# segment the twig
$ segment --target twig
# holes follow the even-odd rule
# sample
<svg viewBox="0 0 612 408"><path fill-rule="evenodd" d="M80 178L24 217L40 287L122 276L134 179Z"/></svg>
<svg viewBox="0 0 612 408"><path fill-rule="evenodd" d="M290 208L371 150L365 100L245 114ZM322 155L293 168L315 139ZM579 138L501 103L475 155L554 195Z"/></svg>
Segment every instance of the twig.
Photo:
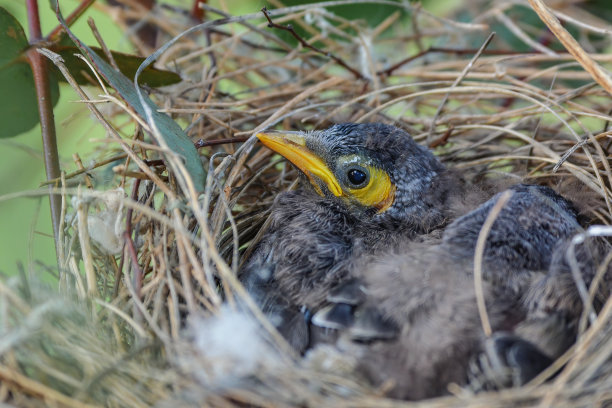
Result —
<svg viewBox="0 0 612 408"><path fill-rule="evenodd" d="M95 24L94 20L90 17L87 22L93 34L97 41L112 67L118 71L120 70L112 54L106 45Z"/></svg>
<svg viewBox="0 0 612 408"><path fill-rule="evenodd" d="M48 61L38 53L36 47L32 47L27 53L28 61L33 73L37 99L46 173L47 180L60 178L60 168L52 97ZM27 0L27 13L30 32L30 42L34 44L42 40L41 26L37 0ZM58 240L61 208L61 196L49 193L51 215L55 244L57 261L60 262L60 244Z"/></svg>
<svg viewBox="0 0 612 408"><path fill-rule="evenodd" d="M585 312L588 316L590 323L593 325L597 317L593 308L589 291L582 276L575 251L576 246L582 244L586 244L587 239L591 237L608 237L612 235L612 227L606 226L596 225L588 228L586 232L578 234L573 237L565 254L565 259L570 267L572 276L573 279L583 304Z"/></svg>
<svg viewBox="0 0 612 408"><path fill-rule="evenodd" d="M331 59L344 68L349 71L354 75L356 79L365 79L361 73L355 69L351 67L345 62L341 58L337 57L329 52L324 51L310 44L306 41L296 32L291 24L285 26L277 24L273 22L266 7L261 9L268 22L268 27L280 29L288 32L304 47L312 50Z"/></svg>
<svg viewBox="0 0 612 408"><path fill-rule="evenodd" d="M518 38L533 49L543 53L550 56L556 56L557 54L552 50L539 42L532 39L519 27L507 16L503 12L499 11L495 15L498 20L503 24Z"/></svg>
<svg viewBox="0 0 612 408"><path fill-rule="evenodd" d="M416 54L406 58L400 61L386 69L377 72L377 75L384 76L388 76L392 74L392 72L404 65L427 54L433 50L430 48L425 50L421 51Z"/></svg>
<svg viewBox="0 0 612 408"><path fill-rule="evenodd" d="M415 42L420 52L424 52L425 48L419 26L419 21L417 17L422 7L421 3L416 3L413 12L410 13L414 34Z"/></svg>
<svg viewBox="0 0 612 408"><path fill-rule="evenodd" d="M0 369L0 379L5 382L16 384L25 394L38 397L43 401L50 405L58 404L60 406L64 406L74 408L79 408L96 407L96 405L87 404L67 396L53 389L11 369L1 364Z"/></svg>
<svg viewBox="0 0 612 408"><path fill-rule="evenodd" d="M537 408L546 408L556 406L555 401L567 386L571 376L576 370L579 364L586 356L590 345L594 342L596 337L600 335L605 330L601 328L609 325L612 312L612 298L608 298L597 319L591 327L579 338L577 343L574 347L574 354L571 359L563 370L555 379L551 389L546 393ZM577 388L582 390L582 387Z"/></svg>
<svg viewBox="0 0 612 408"><path fill-rule="evenodd" d="M67 180L88 172L113 162L126 158L128 154L119 154L119 155L100 161L88 167L84 167L66 175L64 176ZM198 149L209 146L237 143L245 142L249 137L236 137L234 138L207 140L200 139L194 143L196 149ZM42 182L41 182L39 186L55 185L61 181L60 177ZM144 160L144 163L150 166L157 166L163 164L163 160Z"/></svg>
<svg viewBox="0 0 612 408"><path fill-rule="evenodd" d="M612 79L601 66L590 57L573 37L569 33L541 0L528 0L529 3L540 18L548 27L569 52L573 55L580 64L592 77L599 85L612 95Z"/></svg>
<svg viewBox="0 0 612 408"><path fill-rule="evenodd" d="M483 44L479 49L477 53L473 56L469 62L464 68L461 73L456 79L453 83L450 88L451 90L459 85L460 82L462 81L473 66L475 62L480 56L482 52L489 44L492 40L495 35L495 32L491 32ZM448 99L450 94L450 89L444 96L438 107L436 112L433 118L432 118L428 137L431 137L435 129L436 124L437 120L443 109Z"/></svg>
<svg viewBox="0 0 612 408"><path fill-rule="evenodd" d="M245 142L249 137L244 136L242 137L237 137L224 139L206 140L200 139L194 144L197 150L198 149L209 146L228 144Z"/></svg>
<svg viewBox="0 0 612 408"><path fill-rule="evenodd" d="M96 163L94 165L87 167L79 168L79 170L75 171L64 176L66 179L70 179L82 174L90 171L115 161L123 159L127 157L127 154L121 154ZM48 185L56 184L60 182L62 178L56 178L58 179L53 179L40 183L41 187Z"/></svg>
<svg viewBox="0 0 612 408"><path fill-rule="evenodd" d="M390 76L393 72L402 66L412 61L430 53L449 53L459 55L473 55L480 51L481 55L502 56L514 56L512 55L520 56L525 54L523 52L507 50L488 50L480 48L480 49L469 48L463 49L458 49L439 47L430 47L409 57L405 58L385 69L377 72L377 75L386 76Z"/></svg>
<svg viewBox="0 0 612 408"><path fill-rule="evenodd" d="M485 335L488 337L492 334L492 330L488 316L482 283L483 283L483 261L487 238L494 223L503 208L512 196L513 192L510 189L501 195L489 213L482 227L477 240L474 257L474 280L478 310Z"/></svg>
<svg viewBox="0 0 612 408"><path fill-rule="evenodd" d="M73 154L73 159L76 164L79 171L85 172L87 171L84 165L83 164L81 159L77 152ZM91 177L87 174L85 174L85 178L84 176L86 186L90 189L93 189L93 185L91 181Z"/></svg>
<svg viewBox="0 0 612 408"><path fill-rule="evenodd" d="M194 0L192 8L190 13L193 18L199 22L201 22L204 20L205 12L201 5L202 4L206 2L206 0Z"/></svg>
<svg viewBox="0 0 612 408"><path fill-rule="evenodd" d="M94 4L96 0L83 0L75 9L71 14L66 17L66 23L69 27L77 21L81 15L85 13L90 6ZM58 24L47 36L47 40L53 41L57 40L59 35L63 30L62 24Z"/></svg>
<svg viewBox="0 0 612 408"><path fill-rule="evenodd" d="M429 147L433 149L446 143L450 137L454 129L452 125L450 125L443 135L439 138L433 141L429 144Z"/></svg>

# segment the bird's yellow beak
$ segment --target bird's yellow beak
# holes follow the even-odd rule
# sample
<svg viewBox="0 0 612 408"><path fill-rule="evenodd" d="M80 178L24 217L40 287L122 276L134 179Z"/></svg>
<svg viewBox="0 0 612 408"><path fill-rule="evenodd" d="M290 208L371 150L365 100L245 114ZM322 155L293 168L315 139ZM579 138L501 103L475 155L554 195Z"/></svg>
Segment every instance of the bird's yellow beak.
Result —
<svg viewBox="0 0 612 408"><path fill-rule="evenodd" d="M256 135L261 142L266 146L284 157L292 163L307 176L310 182L320 195L324 196L313 176L325 183L331 193L338 197L343 195L342 189L336 178L332 172L322 159L306 147L306 141L304 136L300 133L278 132L263 132Z"/></svg>

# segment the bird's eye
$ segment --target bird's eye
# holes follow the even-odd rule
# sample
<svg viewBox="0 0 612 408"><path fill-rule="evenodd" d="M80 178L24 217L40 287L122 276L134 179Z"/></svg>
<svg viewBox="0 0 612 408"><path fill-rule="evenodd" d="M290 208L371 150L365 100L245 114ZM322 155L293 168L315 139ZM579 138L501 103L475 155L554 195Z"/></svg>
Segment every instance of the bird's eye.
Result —
<svg viewBox="0 0 612 408"><path fill-rule="evenodd" d="M389 175L382 167L382 165L377 165L366 157L355 154L349 154L338 158L334 168L334 174L338 177L338 181L342 187L342 197L343 197L366 208L373 208L377 209L379 213L386 211L394 202L396 188Z"/></svg>
<svg viewBox="0 0 612 408"><path fill-rule="evenodd" d="M368 177L367 173L360 169L352 168L348 170L347 174L347 178L350 183L354 186L357 187L366 184Z"/></svg>

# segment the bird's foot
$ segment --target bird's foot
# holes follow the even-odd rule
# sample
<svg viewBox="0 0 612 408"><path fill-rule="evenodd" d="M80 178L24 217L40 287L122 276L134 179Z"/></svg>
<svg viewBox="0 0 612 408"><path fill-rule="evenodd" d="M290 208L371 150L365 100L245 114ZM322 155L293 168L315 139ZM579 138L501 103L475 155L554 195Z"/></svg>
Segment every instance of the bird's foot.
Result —
<svg viewBox="0 0 612 408"><path fill-rule="evenodd" d="M471 362L469 372L469 388L475 392L523 386L552 364L553 360L533 344L517 336L507 333L496 333L485 341L484 352Z"/></svg>

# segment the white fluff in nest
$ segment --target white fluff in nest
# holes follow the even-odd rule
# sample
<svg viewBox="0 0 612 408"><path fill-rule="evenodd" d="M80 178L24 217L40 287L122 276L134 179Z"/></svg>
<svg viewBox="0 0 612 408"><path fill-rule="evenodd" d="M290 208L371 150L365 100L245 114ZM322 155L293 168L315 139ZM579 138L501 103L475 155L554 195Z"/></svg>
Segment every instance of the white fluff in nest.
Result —
<svg viewBox="0 0 612 408"><path fill-rule="evenodd" d="M222 387L230 387L243 380L261 373L262 370L279 368L281 362L281 358L273 346L265 337L265 332L253 317L242 311L224 307L216 316L207 318L195 317L190 320L190 332L194 346L201 358L185 362L192 366L195 374L199 380L208 385ZM193 367L193 363L198 365L197 369Z"/></svg>
<svg viewBox="0 0 612 408"><path fill-rule="evenodd" d="M90 237L98 248L107 254L115 255L122 252L124 240L123 235L124 225L123 223L125 191L121 188L105 191L101 195L96 197L92 196L80 198L76 196L72 198L72 206L76 209L81 206L85 206L85 214L87 222L87 230ZM95 208L101 205L106 209ZM94 207L93 211L89 211L89 207Z"/></svg>

